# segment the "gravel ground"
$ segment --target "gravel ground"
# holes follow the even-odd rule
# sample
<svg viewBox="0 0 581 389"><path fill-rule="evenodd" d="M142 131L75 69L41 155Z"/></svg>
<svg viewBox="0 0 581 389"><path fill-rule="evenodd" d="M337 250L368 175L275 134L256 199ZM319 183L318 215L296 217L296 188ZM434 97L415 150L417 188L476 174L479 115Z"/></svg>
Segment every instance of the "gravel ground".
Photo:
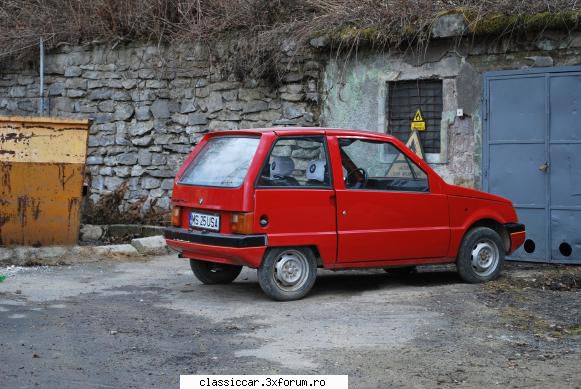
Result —
<svg viewBox="0 0 581 389"><path fill-rule="evenodd" d="M257 284L255 272L246 269L232 285L206 286L194 279L187 263L172 256L159 256L143 261L101 262L55 267L14 267L0 270L8 278L0 284L0 373L2 388L64 388L179 387L179 374L349 374L350 388L444 387L581 388L581 267L557 267L510 264L500 280L482 285L464 285L450 268L428 268L405 278L378 271L329 272L321 270L313 292L304 300L286 303L268 301Z"/></svg>

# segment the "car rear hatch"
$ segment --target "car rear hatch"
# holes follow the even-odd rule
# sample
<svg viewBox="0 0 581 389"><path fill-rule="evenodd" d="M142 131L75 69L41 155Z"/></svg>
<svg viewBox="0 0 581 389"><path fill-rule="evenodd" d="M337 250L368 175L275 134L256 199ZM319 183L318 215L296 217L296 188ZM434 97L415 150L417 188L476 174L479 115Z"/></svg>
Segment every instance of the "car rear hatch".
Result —
<svg viewBox="0 0 581 389"><path fill-rule="evenodd" d="M254 207L252 179L259 168L261 158L257 154L261 137L258 133L242 133L234 135L209 134L203 139L178 172L172 195L172 225L193 231L204 231L225 234L251 234L254 230L254 216L252 212Z"/></svg>

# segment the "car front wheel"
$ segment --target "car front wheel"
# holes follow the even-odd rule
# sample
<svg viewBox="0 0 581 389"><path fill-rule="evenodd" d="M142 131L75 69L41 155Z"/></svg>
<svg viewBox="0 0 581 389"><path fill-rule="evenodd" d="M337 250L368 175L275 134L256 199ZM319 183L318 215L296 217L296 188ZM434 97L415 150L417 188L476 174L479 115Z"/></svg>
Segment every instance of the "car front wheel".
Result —
<svg viewBox="0 0 581 389"><path fill-rule="evenodd" d="M307 248L273 248L268 251L261 265L258 270L258 281L263 291L271 298L278 301L288 301L297 300L303 297L310 291L314 284L316 277L317 266L315 258L311 250Z"/></svg>
<svg viewBox="0 0 581 389"><path fill-rule="evenodd" d="M469 231L464 238L460 248L457 260L457 267L460 277L465 281L471 283L479 283L489 281L498 277L504 264L505 255L501 238L497 232L487 227L478 227Z"/></svg>
<svg viewBox="0 0 581 389"><path fill-rule="evenodd" d="M190 260L190 266L196 278L205 284L225 284L233 282L241 272L243 266L224 264L195 260Z"/></svg>

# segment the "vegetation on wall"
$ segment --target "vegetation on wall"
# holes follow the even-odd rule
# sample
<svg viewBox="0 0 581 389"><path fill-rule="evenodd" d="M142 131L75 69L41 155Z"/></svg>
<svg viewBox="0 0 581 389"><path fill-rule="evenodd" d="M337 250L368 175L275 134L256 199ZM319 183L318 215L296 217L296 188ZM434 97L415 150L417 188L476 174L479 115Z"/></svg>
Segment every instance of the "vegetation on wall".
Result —
<svg viewBox="0 0 581 389"><path fill-rule="evenodd" d="M44 39L49 49L61 46L105 43L113 45L133 41L143 41L163 43L201 42L210 44L228 36L238 41L238 52L247 71L259 71L280 49L289 38L300 47L314 38L323 37L336 49L351 49L364 43L384 47L421 45L430 38L430 27L439 16L449 13L463 14L468 24L468 33L500 36L517 32L534 32L552 28L568 31L579 29L581 21L581 4L576 0L319 0L44 0L0 0L0 58L21 58L36 54L39 37Z"/></svg>

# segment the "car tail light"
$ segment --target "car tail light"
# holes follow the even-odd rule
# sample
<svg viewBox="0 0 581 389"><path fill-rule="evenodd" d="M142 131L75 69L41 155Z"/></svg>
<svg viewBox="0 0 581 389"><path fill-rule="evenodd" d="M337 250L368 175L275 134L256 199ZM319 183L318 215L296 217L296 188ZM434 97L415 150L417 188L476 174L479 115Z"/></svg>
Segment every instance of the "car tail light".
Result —
<svg viewBox="0 0 581 389"><path fill-rule="evenodd" d="M249 234L253 232L253 228L254 214L252 213L236 213L231 216L231 230L233 233L244 234Z"/></svg>
<svg viewBox="0 0 581 389"><path fill-rule="evenodd" d="M181 226L181 207L177 206L173 206L175 207L172 207L171 216L171 224L174 226Z"/></svg>

